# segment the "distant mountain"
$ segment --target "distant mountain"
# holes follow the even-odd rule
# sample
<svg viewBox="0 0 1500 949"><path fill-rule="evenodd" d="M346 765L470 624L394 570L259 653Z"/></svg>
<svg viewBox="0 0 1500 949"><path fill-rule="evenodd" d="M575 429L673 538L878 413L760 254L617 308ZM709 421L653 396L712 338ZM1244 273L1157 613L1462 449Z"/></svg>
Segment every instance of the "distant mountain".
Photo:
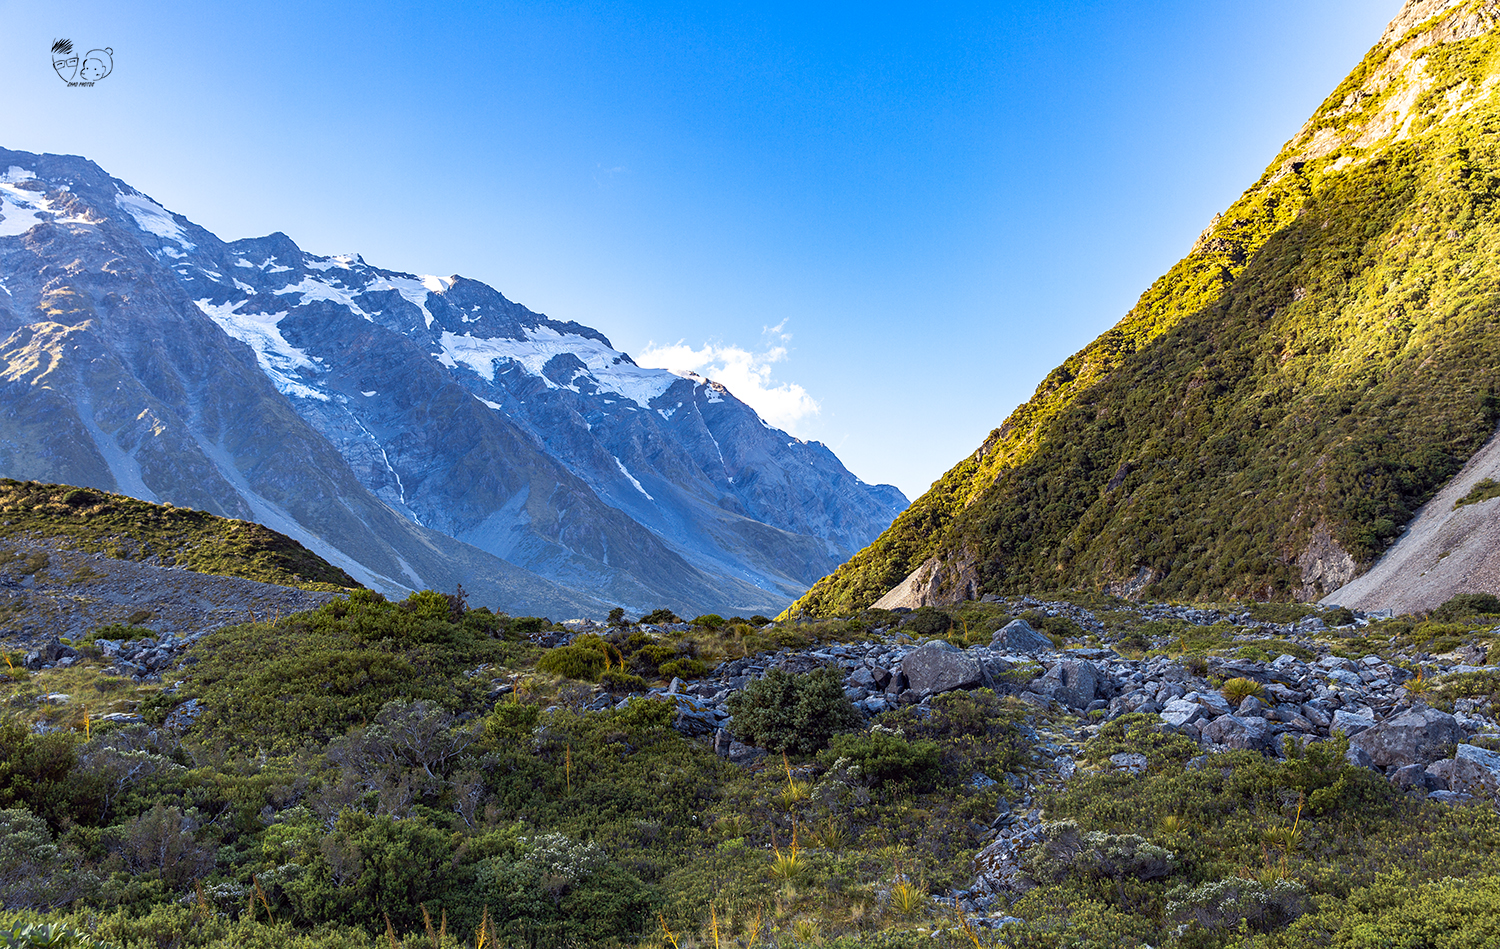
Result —
<svg viewBox="0 0 1500 949"><path fill-rule="evenodd" d="M776 611L881 531L907 502L895 488L859 482L826 447L771 428L723 387L706 379L639 367L595 329L547 319L470 279L423 277L372 267L356 256L321 257L303 252L284 234L226 243L81 158L0 151L0 332L11 334L0 347L0 475L82 484L259 521L299 540L370 587L392 590L464 584L477 601L511 611L600 616L613 605L743 614Z"/></svg>
<svg viewBox="0 0 1500 949"><path fill-rule="evenodd" d="M1497 5L1473 0L1410 0L1374 48L1272 162L1262 177L1207 228L1188 255L1150 288L1118 324L1048 375L1032 397L869 546L812 589L793 610L810 614L845 614L863 607L952 602L989 592L1089 588L1160 598L1301 598L1325 597L1371 567L1414 515L1494 433L1500 414L1500 49ZM1500 560L1484 581L1440 563L1451 546L1438 542L1410 569L1441 571L1448 595L1500 576ZM1365 589L1359 604L1405 606ZM1423 603L1446 594L1430 588Z"/></svg>

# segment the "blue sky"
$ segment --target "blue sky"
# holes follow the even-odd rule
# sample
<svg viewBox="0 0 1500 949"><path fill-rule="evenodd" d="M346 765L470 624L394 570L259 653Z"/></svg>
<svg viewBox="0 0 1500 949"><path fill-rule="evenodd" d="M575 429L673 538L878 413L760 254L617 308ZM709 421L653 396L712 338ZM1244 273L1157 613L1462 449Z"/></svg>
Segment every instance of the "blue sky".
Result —
<svg viewBox="0 0 1500 949"><path fill-rule="evenodd" d="M977 446L1056 364L1114 323L1244 188L1378 38L1399 0L1215 0L952 4L406 3L0 2L0 146L82 155L227 240L281 230L315 254L356 252L380 267L481 279L534 310L595 326L642 362L671 363L717 377L793 434L825 442L865 481L895 483L912 498ZM50 68L49 46L56 37L114 50L115 71L92 88L66 88Z"/></svg>

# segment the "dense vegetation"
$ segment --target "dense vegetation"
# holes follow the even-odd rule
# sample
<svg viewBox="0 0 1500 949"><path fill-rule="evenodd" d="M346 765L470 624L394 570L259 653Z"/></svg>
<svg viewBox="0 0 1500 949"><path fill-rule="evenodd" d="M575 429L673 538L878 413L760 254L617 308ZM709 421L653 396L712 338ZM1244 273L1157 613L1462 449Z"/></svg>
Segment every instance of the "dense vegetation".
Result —
<svg viewBox="0 0 1500 949"><path fill-rule="evenodd" d="M1298 558L1321 535L1366 565L1496 428L1500 405L1493 381L1500 358L1500 206L1499 102L1479 91L1497 69L1494 33L1424 50L1424 91L1412 109L1408 136L1383 116L1412 79L1388 76L1393 47L1376 47L1256 183L1207 230L1192 253L1152 286L1120 323L1048 375L1033 397L866 549L808 592L792 613L843 615L867 606L931 556L974 564L987 591L1035 591L1104 586L1140 575L1148 596L1285 598L1327 592L1305 584ZM1313 149L1320 130L1336 137L1334 147Z"/></svg>
<svg viewBox="0 0 1500 949"><path fill-rule="evenodd" d="M358 587L359 583L294 540L254 522L223 518L201 511L154 504L90 488L0 479L0 537L58 538L79 550L106 554L117 559L152 560L162 566L178 566L201 573L230 576L309 589L337 590Z"/></svg>
<svg viewBox="0 0 1500 949"><path fill-rule="evenodd" d="M1073 719L985 691L949 693L861 724L826 674L772 675L740 693L735 715L758 722L787 753L736 766L674 729L672 703L638 698L615 710L582 712L595 687L540 671L551 650L529 642L556 629L547 621L465 609L461 597L424 592L397 604L362 590L310 613L222 630L200 642L177 682L141 685L114 678L95 658L69 668L0 676L0 908L0 946L372 948L378 946L976 946L1460 946L1495 938L1500 822L1490 801L1454 808L1411 797L1345 760L1342 742L1286 747L1283 759L1242 752L1206 757L1150 714L1128 714L1100 728L1080 749L1085 772L1043 794L1047 833L1023 858L1026 885L1008 899L1009 924L989 931L930 895L967 886L984 831L1054 741L1068 741ZM1327 633L1338 654L1495 645L1500 599L1469 596L1429 615ZM878 610L852 620L767 628L711 616L686 633L657 636L664 655L694 655L704 668L758 648L862 637L901 618ZM1143 620L1106 598L1086 597L1117 647L1179 655L1265 656L1300 646L1231 638L1232 629ZM108 726L46 712L56 687L135 697L153 725ZM1421 686L1440 708L1462 698L1500 704L1500 675L1467 673ZM1010 616L1001 607L970 603L937 624L952 643L981 640ZM623 622L601 636L577 637L620 659L646 631ZM1034 614L1055 638L1097 643L1066 617ZM1110 768L1110 755L1144 754L1143 775ZM1260 606L1270 620L1297 620L1308 607Z"/></svg>

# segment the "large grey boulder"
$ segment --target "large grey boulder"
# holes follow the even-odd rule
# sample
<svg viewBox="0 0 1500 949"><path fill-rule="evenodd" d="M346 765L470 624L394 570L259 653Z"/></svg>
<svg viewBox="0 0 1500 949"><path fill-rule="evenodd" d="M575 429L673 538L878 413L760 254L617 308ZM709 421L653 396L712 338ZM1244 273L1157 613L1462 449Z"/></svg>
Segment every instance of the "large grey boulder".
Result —
<svg viewBox="0 0 1500 949"><path fill-rule="evenodd" d="M1076 709L1084 709L1099 696L1101 677L1093 664L1083 660L1065 659L1056 663L1041 680L1033 685L1034 689L1053 698L1060 703Z"/></svg>
<svg viewBox="0 0 1500 949"><path fill-rule="evenodd" d="M1353 736L1375 726L1373 715L1357 713L1346 709L1338 709L1333 714L1330 729L1337 731L1343 731L1345 735Z"/></svg>
<svg viewBox="0 0 1500 949"><path fill-rule="evenodd" d="M907 655L901 662L901 670L908 682L908 687L919 699L944 692L978 687L985 681L984 668L978 658L941 640L933 640Z"/></svg>
<svg viewBox="0 0 1500 949"><path fill-rule="evenodd" d="M1467 735L1453 716L1429 707L1419 706L1363 730L1350 739L1351 746L1358 746L1367 753L1375 765L1383 769L1399 768L1414 764L1427 765L1443 757L1448 747L1462 741Z"/></svg>
<svg viewBox="0 0 1500 949"><path fill-rule="evenodd" d="M1179 728L1204 718L1207 713L1203 705L1183 698L1169 700L1159 714L1164 722L1170 727Z"/></svg>
<svg viewBox="0 0 1500 949"><path fill-rule="evenodd" d="M1271 728L1264 719L1231 715L1223 715L1212 720L1202 727L1202 734L1214 743L1236 749L1245 749L1259 751L1269 750L1271 746Z"/></svg>
<svg viewBox="0 0 1500 949"><path fill-rule="evenodd" d="M1002 648L1013 652L1032 653L1054 651L1055 647L1051 641L1032 627L1023 619L1016 619L995 633L990 643L993 648Z"/></svg>
<svg viewBox="0 0 1500 949"><path fill-rule="evenodd" d="M1493 795L1500 786L1500 779L1491 770L1475 761L1465 758L1453 758L1436 762L1425 769L1439 789L1478 796Z"/></svg>
<svg viewBox="0 0 1500 949"><path fill-rule="evenodd" d="M1472 761L1486 768L1500 780L1500 754L1488 750L1471 744L1461 743L1457 745L1455 758Z"/></svg>

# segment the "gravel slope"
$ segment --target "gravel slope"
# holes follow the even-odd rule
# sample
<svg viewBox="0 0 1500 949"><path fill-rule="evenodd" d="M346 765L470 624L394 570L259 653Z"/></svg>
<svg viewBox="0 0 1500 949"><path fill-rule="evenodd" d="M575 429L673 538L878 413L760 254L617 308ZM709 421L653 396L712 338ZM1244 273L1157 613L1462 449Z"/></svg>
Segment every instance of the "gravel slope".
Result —
<svg viewBox="0 0 1500 949"><path fill-rule="evenodd" d="M337 597L337 593L308 591L238 578L217 576L71 550L54 540L7 538L0 541L0 646L12 649L34 644L49 637L80 637L102 624L133 621L162 634L182 635L315 608Z"/></svg>
<svg viewBox="0 0 1500 949"><path fill-rule="evenodd" d="M1334 591L1320 602L1367 611L1390 609L1400 613L1432 609L1458 593L1500 593L1500 497L1454 509L1455 502L1486 476L1500 481L1500 438L1493 436L1428 504L1422 507L1402 535L1367 573Z"/></svg>

